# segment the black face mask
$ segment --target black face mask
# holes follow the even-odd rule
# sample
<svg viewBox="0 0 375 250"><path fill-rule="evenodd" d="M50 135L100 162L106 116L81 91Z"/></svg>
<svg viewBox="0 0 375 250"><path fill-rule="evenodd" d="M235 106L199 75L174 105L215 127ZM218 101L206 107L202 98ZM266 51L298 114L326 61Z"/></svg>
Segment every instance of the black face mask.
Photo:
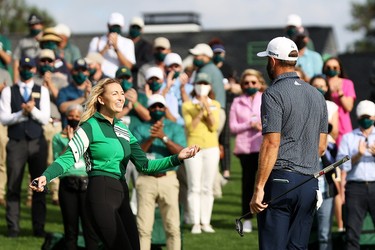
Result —
<svg viewBox="0 0 375 250"><path fill-rule="evenodd" d="M68 125L74 129L76 129L78 127L79 121L79 120L72 119L68 119L67 122Z"/></svg>

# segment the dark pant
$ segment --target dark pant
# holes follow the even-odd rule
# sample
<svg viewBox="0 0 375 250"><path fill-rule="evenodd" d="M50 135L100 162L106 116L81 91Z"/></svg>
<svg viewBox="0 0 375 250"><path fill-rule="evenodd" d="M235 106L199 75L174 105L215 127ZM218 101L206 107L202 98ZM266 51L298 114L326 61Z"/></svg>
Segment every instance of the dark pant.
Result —
<svg viewBox="0 0 375 250"><path fill-rule="evenodd" d="M229 114L230 104L227 103L226 109L225 107L226 118L223 129L221 132L219 136L219 143L223 146L224 156L220 161L220 167L222 172L226 170L230 171L231 156L230 143L231 133L230 135L229 120Z"/></svg>
<svg viewBox="0 0 375 250"><path fill-rule="evenodd" d="M348 250L355 249L360 249L359 241L363 223L366 213L369 212L375 225L375 182L370 183L348 182L346 185L345 197L346 211L346 226L347 248Z"/></svg>
<svg viewBox="0 0 375 250"><path fill-rule="evenodd" d="M129 190L126 182L103 176L97 176L95 177L90 177L89 182L86 199L88 203L88 207L95 231L104 244L106 249L121 249L136 250L140 249L138 230L136 225L136 221L129 204Z"/></svg>
<svg viewBox="0 0 375 250"><path fill-rule="evenodd" d="M65 249L77 249L77 240L79 232L79 218L81 221L82 228L85 241L85 245L87 249L98 249L98 244L99 240L95 233L89 218L86 205L86 190L80 190L79 179L81 177L72 177L68 176L60 179L59 193L59 197L60 205L64 226ZM75 182L78 185L74 185Z"/></svg>
<svg viewBox="0 0 375 250"><path fill-rule="evenodd" d="M318 190L318 179L313 179L294 190L271 203L264 211L258 214L259 242L259 249L265 249L269 250L274 249L280 250L287 249L307 249L316 203L316 190ZM265 202L297 185L311 177L294 172L282 170L273 170L270 175L265 187Z"/></svg>
<svg viewBox="0 0 375 250"><path fill-rule="evenodd" d="M241 164L242 170L242 214L244 214L248 213L250 208L249 206L251 199L253 195L256 174L258 167L258 163L259 153L253 153L249 154L242 154L238 155ZM252 213L245 219L249 219L253 217Z"/></svg>
<svg viewBox="0 0 375 250"><path fill-rule="evenodd" d="M19 224L20 208L21 186L26 163L28 163L29 172L32 180L33 179L40 176L46 168L47 162L47 145L44 137L32 140L16 140L10 139L6 147L7 176L8 180L7 185L7 198L6 217L8 229L10 231L19 232L20 230ZM34 233L38 234L44 232L44 228L46 216L46 210L45 193L33 192L32 201L32 224Z"/></svg>

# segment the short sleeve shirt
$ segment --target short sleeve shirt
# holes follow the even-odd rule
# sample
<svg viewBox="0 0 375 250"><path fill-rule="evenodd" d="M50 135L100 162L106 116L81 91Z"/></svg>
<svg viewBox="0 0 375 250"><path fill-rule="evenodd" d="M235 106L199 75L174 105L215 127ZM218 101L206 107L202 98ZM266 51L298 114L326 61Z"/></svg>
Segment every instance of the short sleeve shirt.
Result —
<svg viewBox="0 0 375 250"><path fill-rule="evenodd" d="M0 50L2 50L6 53L10 55L11 55L11 44L9 40L5 37L1 35L0 36ZM7 66L4 61L0 59L0 68L5 69L7 69Z"/></svg>

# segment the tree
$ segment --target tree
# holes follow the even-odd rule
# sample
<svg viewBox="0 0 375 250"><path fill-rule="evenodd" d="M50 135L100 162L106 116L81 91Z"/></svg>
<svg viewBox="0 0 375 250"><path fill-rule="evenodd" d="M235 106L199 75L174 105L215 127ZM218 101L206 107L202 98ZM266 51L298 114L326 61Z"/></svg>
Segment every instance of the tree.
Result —
<svg viewBox="0 0 375 250"><path fill-rule="evenodd" d="M354 20L353 23L348 26L348 29L352 31L364 31L365 35L363 39L359 40L354 43L354 47L355 51L359 52L370 51L375 51L375 0L366 0L366 2L362 4L358 3L352 3L351 10L351 14Z"/></svg>
<svg viewBox="0 0 375 250"><path fill-rule="evenodd" d="M0 0L0 17L1 23L0 30L1 34L18 33L27 33L28 31L27 20L30 14L34 13L42 18L46 27L54 26L55 22L53 18L44 10L42 10L34 6L30 6L25 3L25 0L11 0L13 1L5 0Z"/></svg>

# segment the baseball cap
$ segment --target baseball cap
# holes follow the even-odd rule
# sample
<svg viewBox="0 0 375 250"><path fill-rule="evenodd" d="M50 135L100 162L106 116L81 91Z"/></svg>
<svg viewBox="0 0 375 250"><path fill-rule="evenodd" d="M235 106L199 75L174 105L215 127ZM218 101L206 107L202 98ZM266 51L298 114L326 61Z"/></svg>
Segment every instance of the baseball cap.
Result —
<svg viewBox="0 0 375 250"><path fill-rule="evenodd" d="M163 95L158 94L154 94L149 97L147 102L147 106L150 107L156 103L160 103L164 105L165 106L166 106L166 102L164 97L163 96Z"/></svg>
<svg viewBox="0 0 375 250"><path fill-rule="evenodd" d="M300 16L296 14L290 14L289 16L288 14L287 21L286 25L289 26L293 26L298 27L302 26L302 20Z"/></svg>
<svg viewBox="0 0 375 250"><path fill-rule="evenodd" d="M213 57L213 52L211 48L208 44L201 43L199 44L198 44L193 48L189 50L190 53L195 56L200 55L205 55L211 58Z"/></svg>
<svg viewBox="0 0 375 250"><path fill-rule="evenodd" d="M39 54L39 59L45 58L49 58L53 60L55 60L55 55L53 51L49 49L42 49Z"/></svg>
<svg viewBox="0 0 375 250"><path fill-rule="evenodd" d="M103 63L104 59L104 57L98 52L90 52L86 55L85 59L87 64L90 64L95 62L101 64Z"/></svg>
<svg viewBox="0 0 375 250"><path fill-rule="evenodd" d="M142 18L140 17L134 17L131 19L130 26L131 26L135 25L140 27L141 28L145 27L144 26L144 22Z"/></svg>
<svg viewBox="0 0 375 250"><path fill-rule="evenodd" d="M211 45L213 46L211 47L213 51L213 53L218 53L225 52L225 47L221 44L213 44L215 45Z"/></svg>
<svg viewBox="0 0 375 250"><path fill-rule="evenodd" d="M22 57L19 64L20 64L20 67L36 67L36 63L35 59L28 57Z"/></svg>
<svg viewBox="0 0 375 250"><path fill-rule="evenodd" d="M298 57L289 57L290 52L295 51L299 52L298 51L298 49L295 43L291 40L285 37L276 37L269 42L266 51L258 52L257 55L259 57L265 57L267 56L272 57L276 59L282 60L293 61L297 61Z"/></svg>
<svg viewBox="0 0 375 250"><path fill-rule="evenodd" d="M116 72L115 77L118 78L125 76L127 77L131 77L132 75L131 70L128 68L124 66L123 67L119 67L117 71Z"/></svg>
<svg viewBox="0 0 375 250"><path fill-rule="evenodd" d="M112 26L113 25L118 25L122 27L124 26L124 19L123 15L117 12L115 12L111 14L108 21L108 24Z"/></svg>
<svg viewBox="0 0 375 250"><path fill-rule="evenodd" d="M42 18L41 18L35 14L32 13L32 15L31 13L28 19L28 22L26 22L30 25L38 24L43 23L43 22Z"/></svg>
<svg viewBox="0 0 375 250"><path fill-rule="evenodd" d="M153 77L157 77L159 79L164 79L162 70L158 67L150 67L150 68L146 70L145 76L146 80L148 80Z"/></svg>
<svg viewBox="0 0 375 250"><path fill-rule="evenodd" d="M70 29L67 25L63 24L57 24L59 25L55 26L55 30L56 34L65 36L69 38L71 35L71 31Z"/></svg>
<svg viewBox="0 0 375 250"><path fill-rule="evenodd" d="M176 53L168 53L165 58L164 60L164 64L168 67L173 64L183 65L182 64L182 60L180 56Z"/></svg>
<svg viewBox="0 0 375 250"><path fill-rule="evenodd" d="M159 48L170 49L171 47L170 42L167 38L163 37L157 37L154 41L154 48L158 48L161 47Z"/></svg>
<svg viewBox="0 0 375 250"><path fill-rule="evenodd" d="M375 105L372 101L366 100L362 100L364 101L359 102L356 109L356 114L358 118L364 115L375 116Z"/></svg>
<svg viewBox="0 0 375 250"><path fill-rule="evenodd" d="M83 69L87 70L88 68L86 60L84 58L80 58L74 61L73 69L77 70L78 69Z"/></svg>
<svg viewBox="0 0 375 250"><path fill-rule="evenodd" d="M211 77L206 73L198 73L195 79L196 84L198 82L205 82L211 84Z"/></svg>

